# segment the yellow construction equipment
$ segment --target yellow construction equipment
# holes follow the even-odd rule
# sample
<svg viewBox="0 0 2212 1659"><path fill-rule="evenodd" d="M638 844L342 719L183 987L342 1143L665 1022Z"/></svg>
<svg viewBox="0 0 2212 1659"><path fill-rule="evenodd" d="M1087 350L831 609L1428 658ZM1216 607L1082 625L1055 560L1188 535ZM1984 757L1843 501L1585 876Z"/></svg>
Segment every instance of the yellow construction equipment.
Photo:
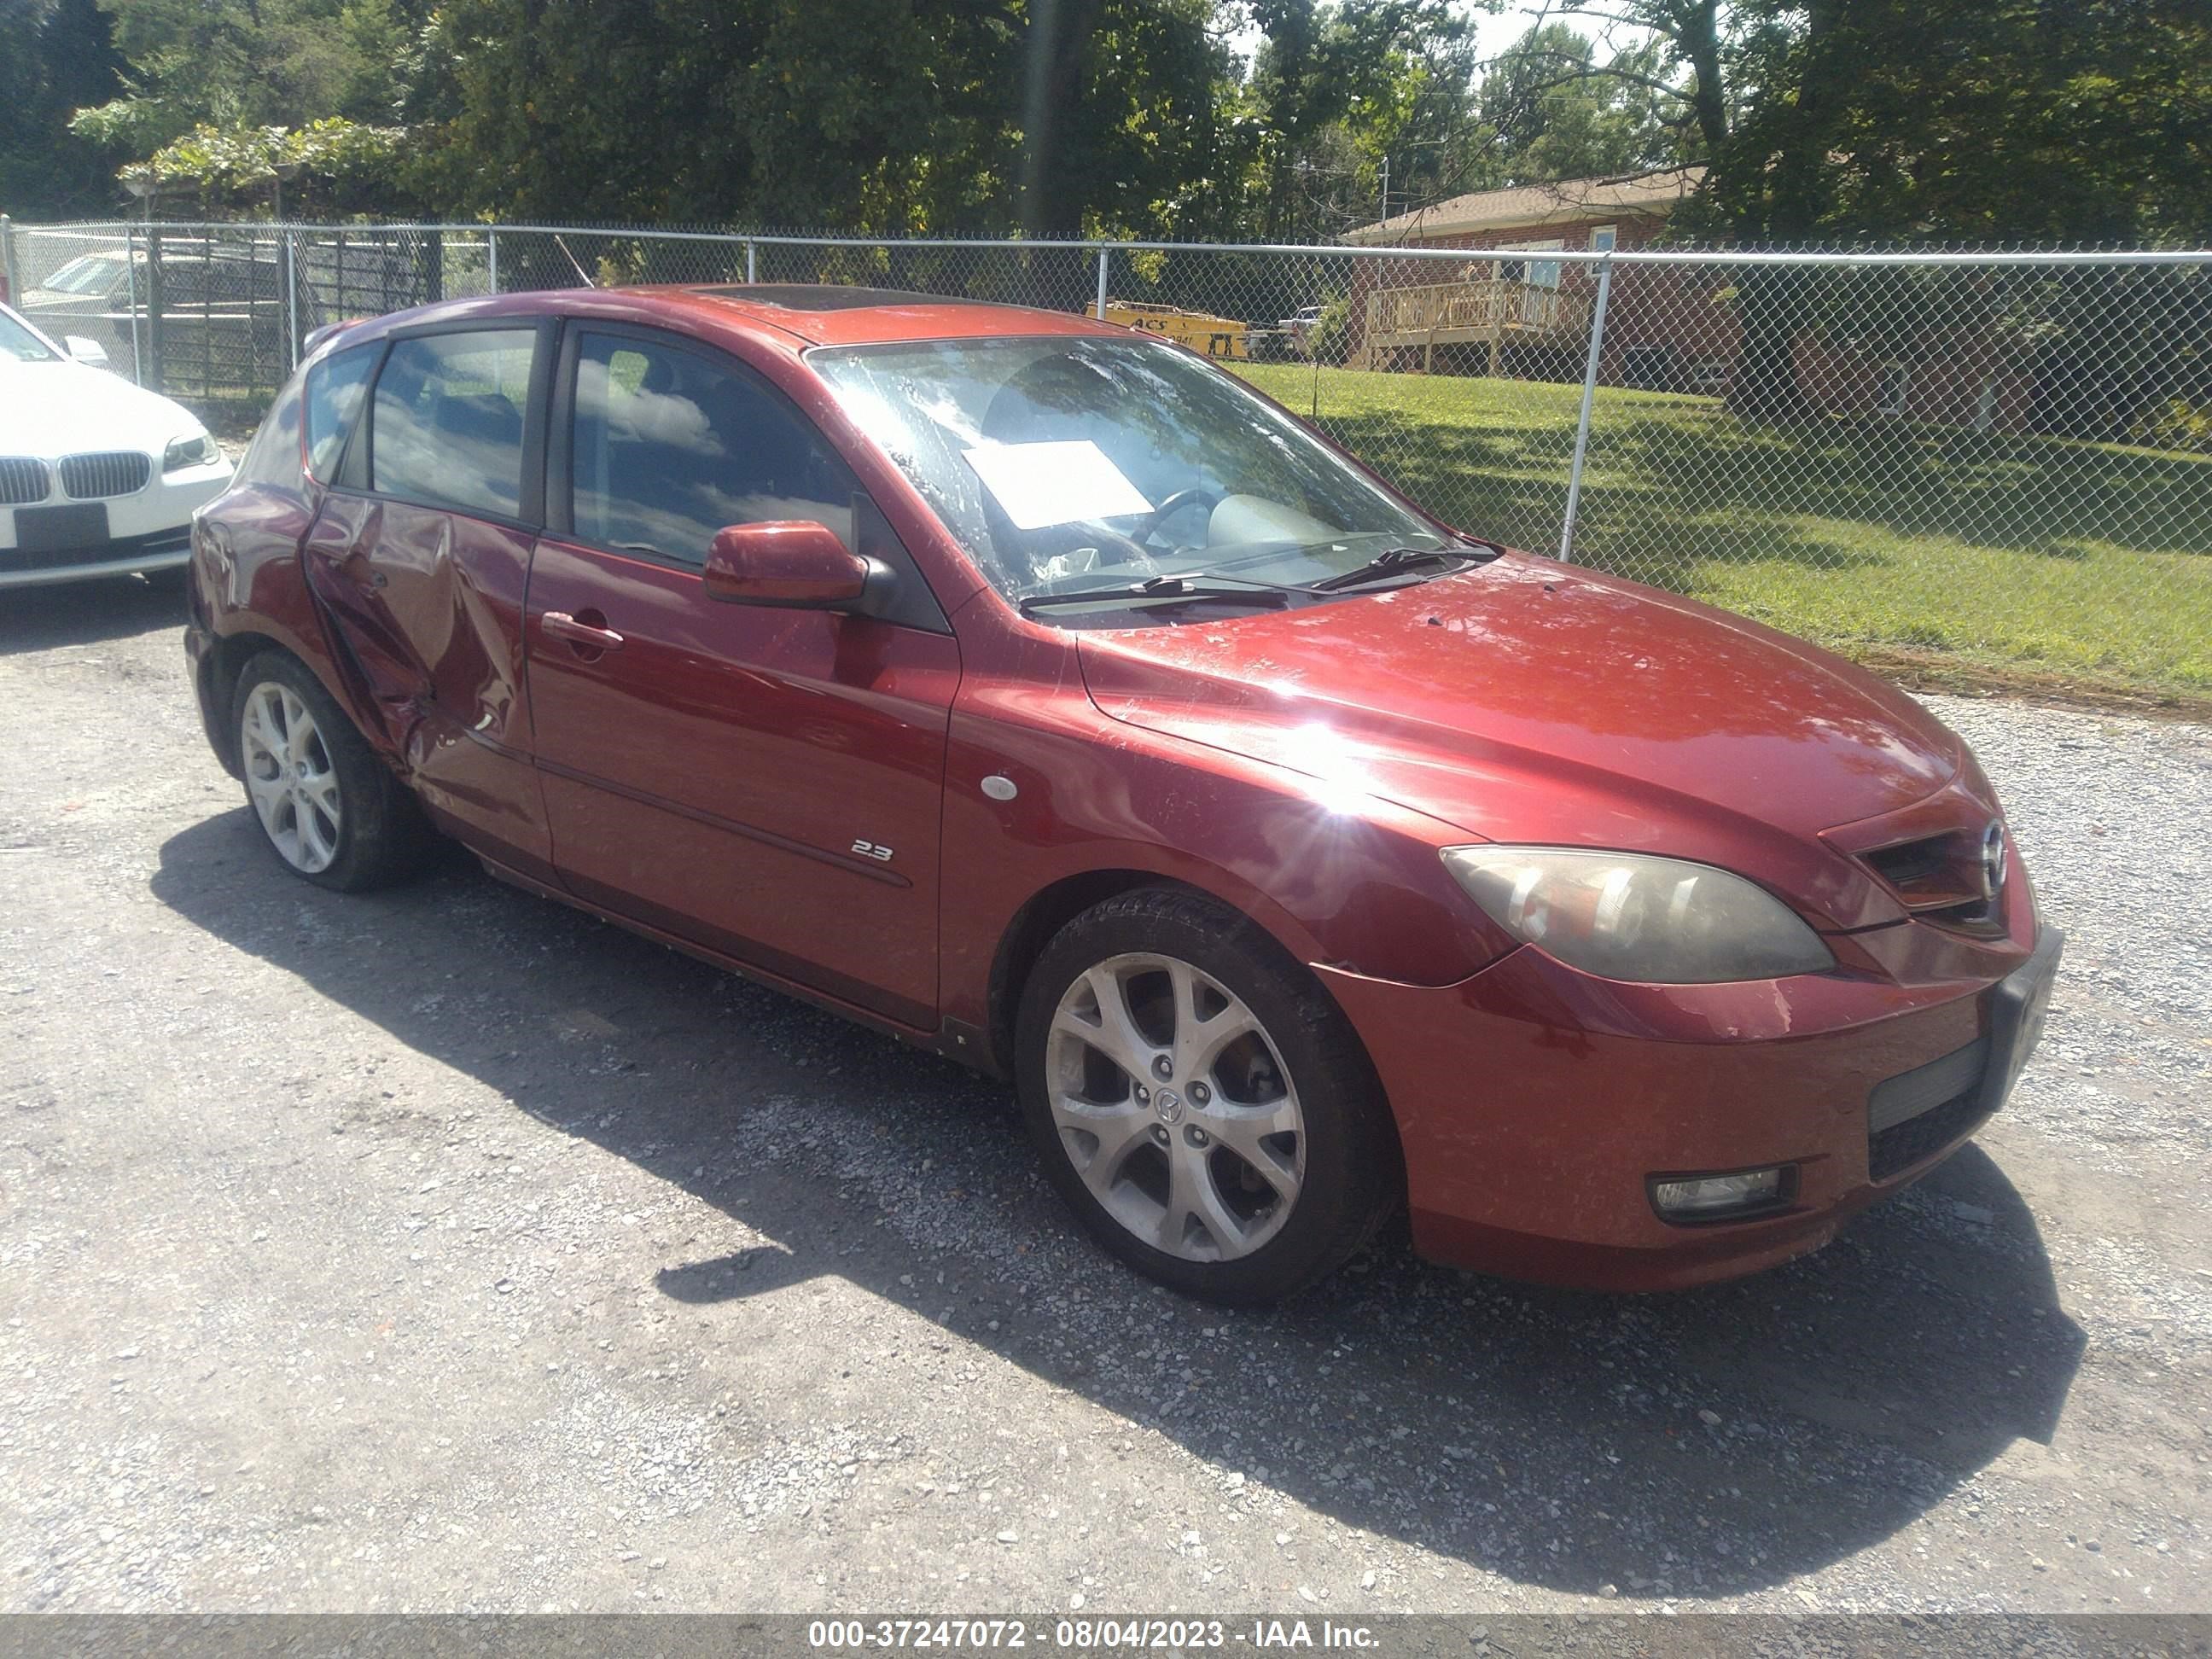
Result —
<svg viewBox="0 0 2212 1659"><path fill-rule="evenodd" d="M1212 357L1239 360L1249 359L1251 326L1241 321L1155 303L1108 299L1105 310L1105 321L1162 336Z"/></svg>

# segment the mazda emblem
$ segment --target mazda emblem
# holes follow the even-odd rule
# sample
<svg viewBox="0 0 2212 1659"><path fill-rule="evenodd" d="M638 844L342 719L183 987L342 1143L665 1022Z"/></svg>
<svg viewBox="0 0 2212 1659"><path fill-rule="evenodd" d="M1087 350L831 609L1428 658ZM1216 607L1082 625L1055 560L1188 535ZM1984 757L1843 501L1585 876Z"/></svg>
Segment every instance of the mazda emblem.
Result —
<svg viewBox="0 0 2212 1659"><path fill-rule="evenodd" d="M2002 889L2007 871L2007 854L2003 827L2001 821L1992 820L1983 836L1980 854L1980 875L1983 896L1985 900L1995 901Z"/></svg>

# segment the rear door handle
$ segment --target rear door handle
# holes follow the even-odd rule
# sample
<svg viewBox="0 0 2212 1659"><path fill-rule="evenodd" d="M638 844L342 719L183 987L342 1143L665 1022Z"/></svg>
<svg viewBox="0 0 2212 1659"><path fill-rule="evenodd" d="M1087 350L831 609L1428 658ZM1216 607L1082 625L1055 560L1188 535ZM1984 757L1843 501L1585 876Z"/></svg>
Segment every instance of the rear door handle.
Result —
<svg viewBox="0 0 2212 1659"><path fill-rule="evenodd" d="M624 636L616 630L580 622L570 614L558 611L546 611L542 617L542 626L545 633L580 649L612 650L620 648L624 642Z"/></svg>
<svg viewBox="0 0 2212 1659"><path fill-rule="evenodd" d="M348 551L338 562L338 569L350 580L361 586L380 589L387 586L388 579L383 572L374 568L366 550L357 546Z"/></svg>

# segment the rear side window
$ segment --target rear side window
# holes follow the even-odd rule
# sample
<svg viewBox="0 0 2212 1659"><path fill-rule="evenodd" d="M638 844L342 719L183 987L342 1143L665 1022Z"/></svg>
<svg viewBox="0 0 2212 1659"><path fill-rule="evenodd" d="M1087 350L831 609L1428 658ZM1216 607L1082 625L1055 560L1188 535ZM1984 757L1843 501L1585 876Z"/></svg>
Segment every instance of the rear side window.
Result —
<svg viewBox="0 0 2212 1659"><path fill-rule="evenodd" d="M507 518L520 516L526 416L536 339L535 331L501 330L438 335L394 343L375 385L371 425L371 488L377 492L428 505Z"/></svg>
<svg viewBox="0 0 2212 1659"><path fill-rule="evenodd" d="M334 354L311 368L307 378L305 398L307 451L310 472L325 483L333 479L346 441L358 417L380 344L371 343Z"/></svg>
<svg viewBox="0 0 2212 1659"><path fill-rule="evenodd" d="M824 522L852 547L854 477L821 435L765 387L695 355L630 337L585 334L578 349L571 454L574 534L591 544L643 552L693 567L703 565L714 534L725 526L783 519Z"/></svg>
<svg viewBox="0 0 2212 1659"><path fill-rule="evenodd" d="M296 493L300 489L300 427L303 392L297 387L289 387L280 396L258 431L239 467L239 477L243 482Z"/></svg>

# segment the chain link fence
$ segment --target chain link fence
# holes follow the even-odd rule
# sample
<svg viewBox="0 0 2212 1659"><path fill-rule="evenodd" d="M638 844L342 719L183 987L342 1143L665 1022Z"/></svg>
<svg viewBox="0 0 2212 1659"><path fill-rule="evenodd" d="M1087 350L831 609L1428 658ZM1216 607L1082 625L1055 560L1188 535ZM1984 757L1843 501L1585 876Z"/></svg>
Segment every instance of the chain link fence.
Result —
<svg viewBox="0 0 2212 1659"><path fill-rule="evenodd" d="M2212 253L1856 253L1235 246L960 240L889 241L597 228L99 224L10 228L0 240L10 293L47 332L94 340L118 371L243 425L258 414L316 327L440 299L587 285L821 283L857 284L1090 313L1182 342L1304 415L1439 516L1471 532L1631 576L1858 653L1940 652L2055 674L2212 692Z"/></svg>

